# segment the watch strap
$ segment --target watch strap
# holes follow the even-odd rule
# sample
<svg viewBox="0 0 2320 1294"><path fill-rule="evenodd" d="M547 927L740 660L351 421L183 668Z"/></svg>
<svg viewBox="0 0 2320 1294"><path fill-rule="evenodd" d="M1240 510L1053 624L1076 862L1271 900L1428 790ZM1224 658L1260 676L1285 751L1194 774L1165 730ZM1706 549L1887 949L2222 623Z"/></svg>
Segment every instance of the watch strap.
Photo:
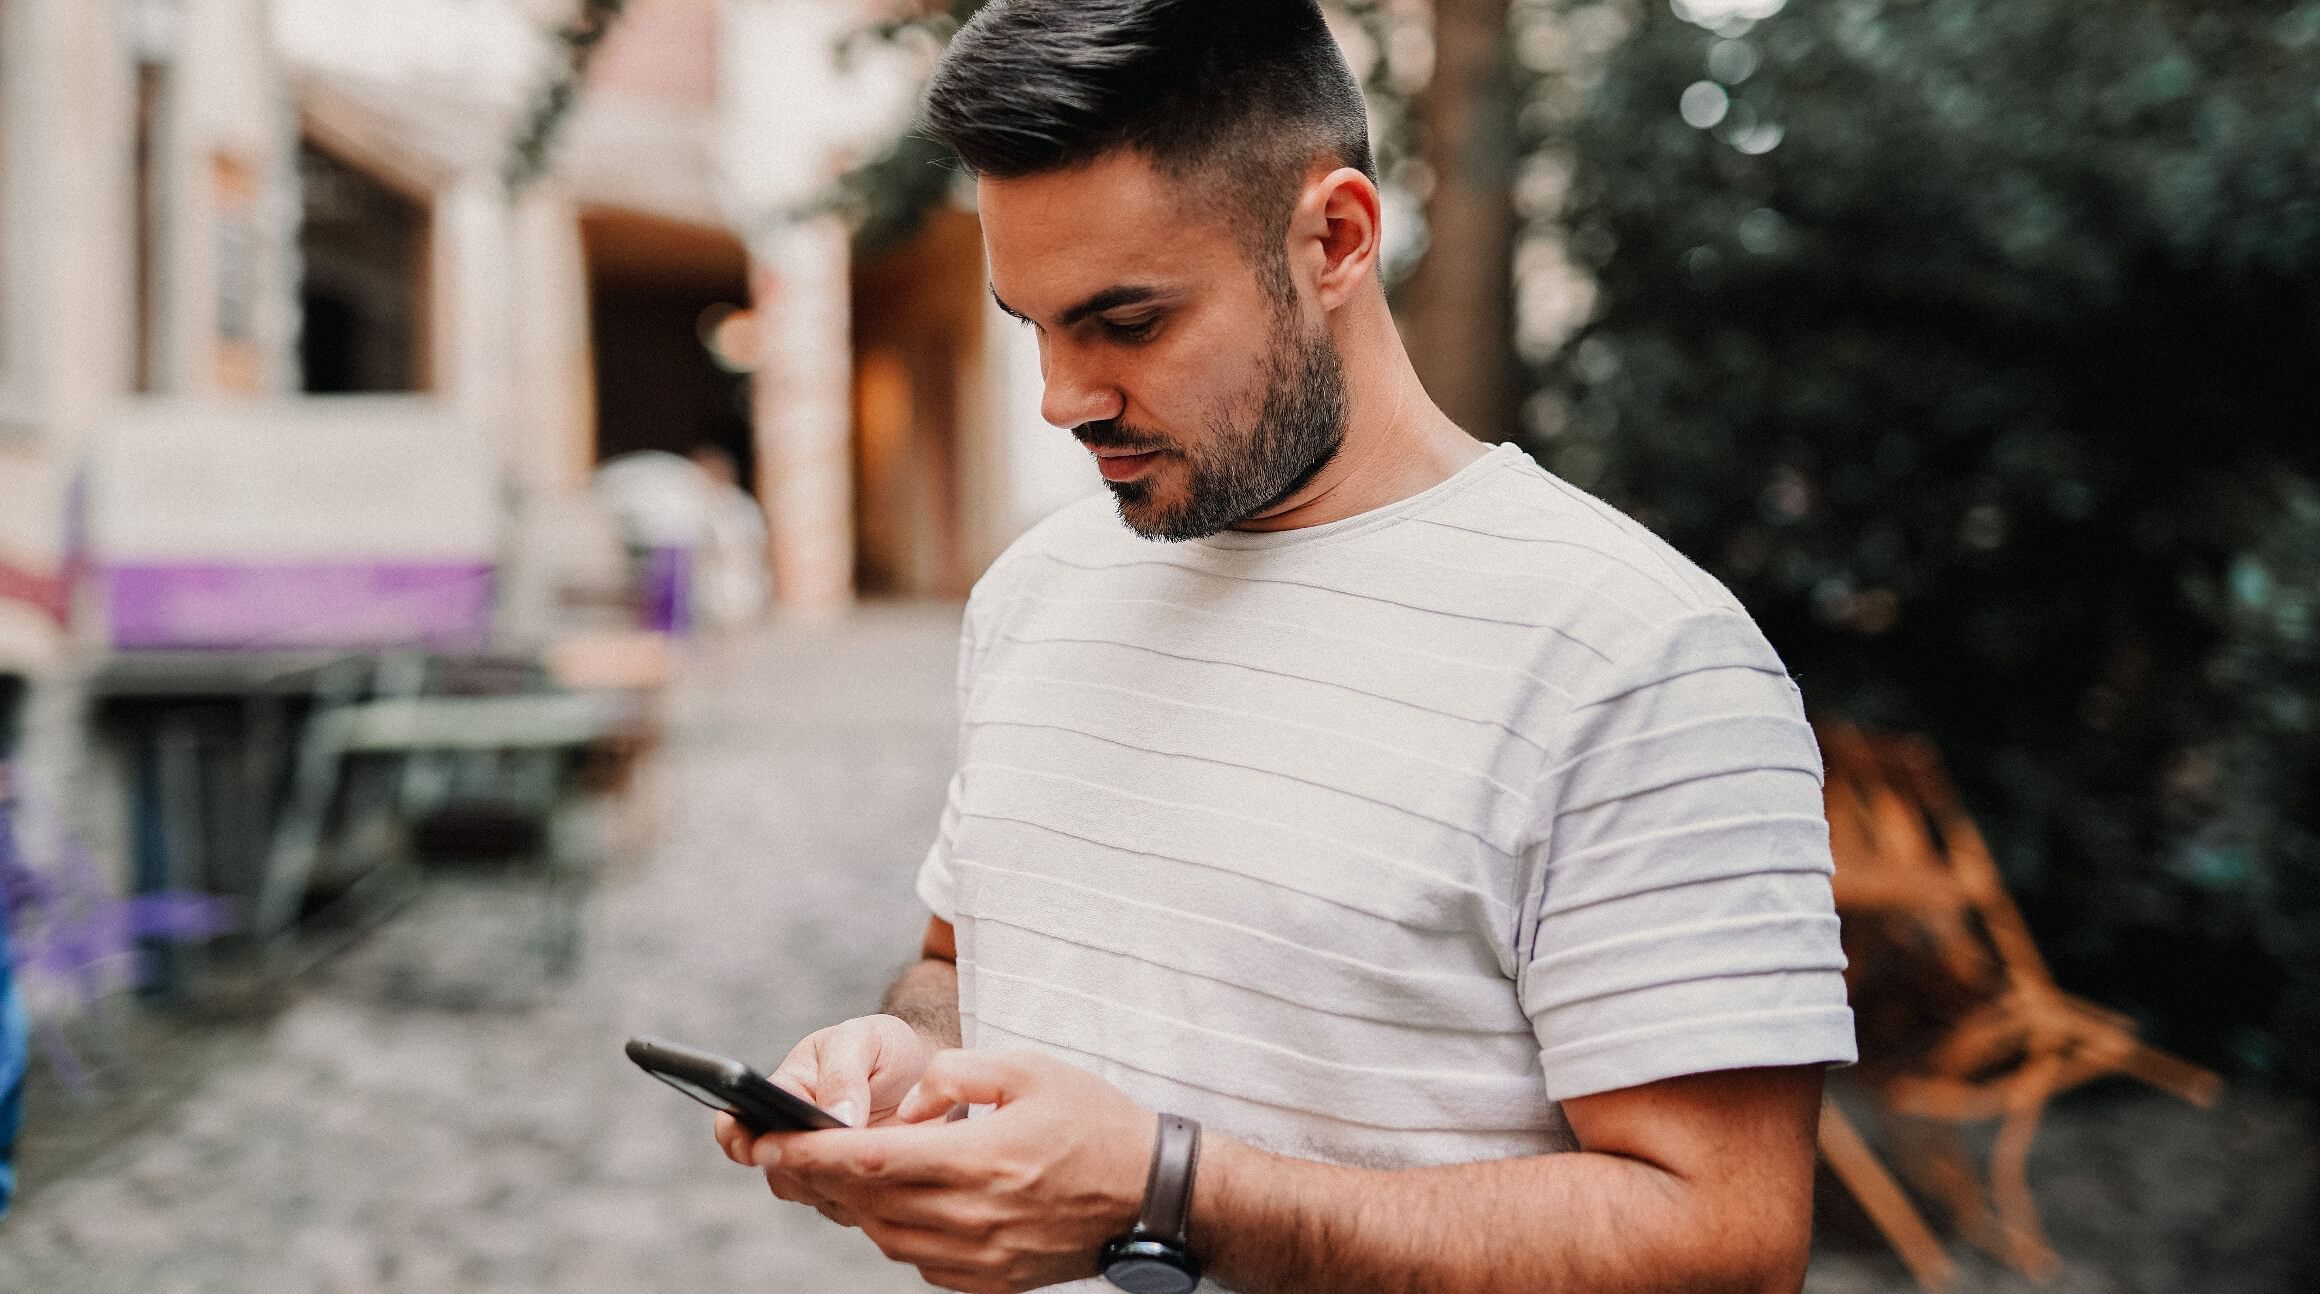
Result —
<svg viewBox="0 0 2320 1294"><path fill-rule="evenodd" d="M1137 1232L1181 1246L1187 1245L1192 1189L1199 1154L1200 1126L1195 1120L1164 1112L1159 1117L1157 1135L1142 1210L1137 1225Z"/></svg>

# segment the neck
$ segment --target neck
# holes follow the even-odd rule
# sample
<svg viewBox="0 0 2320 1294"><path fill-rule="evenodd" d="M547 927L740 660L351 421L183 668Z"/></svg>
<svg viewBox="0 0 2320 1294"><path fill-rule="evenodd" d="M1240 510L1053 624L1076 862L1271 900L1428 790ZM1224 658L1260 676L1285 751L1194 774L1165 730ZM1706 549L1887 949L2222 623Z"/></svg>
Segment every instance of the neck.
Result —
<svg viewBox="0 0 2320 1294"><path fill-rule="evenodd" d="M1488 447L1455 425L1424 392L1379 290L1347 303L1330 320L1330 332L1342 358L1348 398L1346 431L1337 454L1289 499L1235 527L1245 531L1278 531L1322 525L1390 505L1429 489L1488 452Z"/></svg>

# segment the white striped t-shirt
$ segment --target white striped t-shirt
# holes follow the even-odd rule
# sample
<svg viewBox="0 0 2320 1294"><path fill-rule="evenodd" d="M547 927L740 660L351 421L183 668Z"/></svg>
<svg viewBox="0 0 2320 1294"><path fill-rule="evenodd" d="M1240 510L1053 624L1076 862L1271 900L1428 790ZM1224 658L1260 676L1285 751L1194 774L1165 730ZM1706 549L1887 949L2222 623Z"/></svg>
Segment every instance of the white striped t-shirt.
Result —
<svg viewBox="0 0 2320 1294"><path fill-rule="evenodd" d="M1168 544L1135 537L1100 494L1055 514L1015 543L973 591L963 626L959 765L918 892L957 931L961 1022L969 1046L1034 1048L1089 1068L1138 1099L1269 1150L1324 1161L1400 1168L1571 1149L1557 1101L1698 1071L1853 1060L1815 747L1793 682L1727 590L1639 526L1503 445L1422 494L1330 525Z"/></svg>

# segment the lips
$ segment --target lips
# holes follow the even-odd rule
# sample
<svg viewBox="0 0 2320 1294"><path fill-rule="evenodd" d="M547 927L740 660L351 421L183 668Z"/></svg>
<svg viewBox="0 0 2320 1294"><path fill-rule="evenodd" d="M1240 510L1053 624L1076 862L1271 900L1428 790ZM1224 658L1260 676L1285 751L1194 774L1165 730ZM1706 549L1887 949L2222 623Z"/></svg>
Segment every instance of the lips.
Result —
<svg viewBox="0 0 2320 1294"><path fill-rule="evenodd" d="M1139 475L1159 458L1159 451L1094 450L1099 471L1107 481L1124 481Z"/></svg>

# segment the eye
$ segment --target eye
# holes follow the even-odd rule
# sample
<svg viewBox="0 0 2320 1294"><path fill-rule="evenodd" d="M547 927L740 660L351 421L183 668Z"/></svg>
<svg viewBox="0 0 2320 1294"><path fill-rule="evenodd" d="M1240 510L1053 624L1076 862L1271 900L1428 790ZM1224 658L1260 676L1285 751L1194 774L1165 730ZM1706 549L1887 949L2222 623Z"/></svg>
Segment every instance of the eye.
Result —
<svg viewBox="0 0 2320 1294"><path fill-rule="evenodd" d="M1116 341L1133 344L1149 340L1157 331L1161 323L1160 315L1155 314L1128 321L1105 319L1103 324L1106 335Z"/></svg>

